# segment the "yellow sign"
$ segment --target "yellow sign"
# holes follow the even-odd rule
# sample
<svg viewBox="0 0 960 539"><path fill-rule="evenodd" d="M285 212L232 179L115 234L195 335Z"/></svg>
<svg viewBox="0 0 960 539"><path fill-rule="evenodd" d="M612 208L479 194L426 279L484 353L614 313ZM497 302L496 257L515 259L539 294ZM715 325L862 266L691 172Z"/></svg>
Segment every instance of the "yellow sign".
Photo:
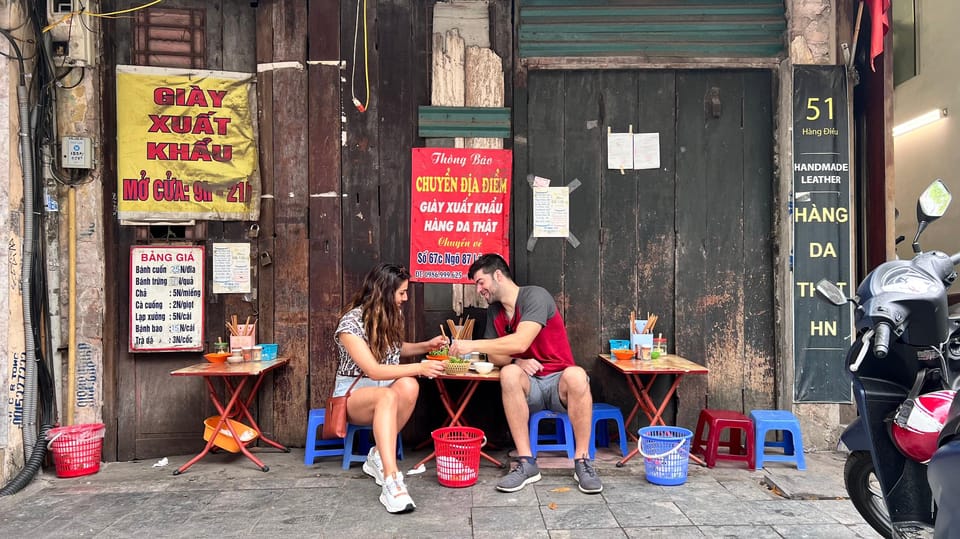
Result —
<svg viewBox="0 0 960 539"><path fill-rule="evenodd" d="M255 74L230 72L117 65L118 218L122 220L143 221L224 220L257 220L259 215L260 184L258 158Z"/></svg>

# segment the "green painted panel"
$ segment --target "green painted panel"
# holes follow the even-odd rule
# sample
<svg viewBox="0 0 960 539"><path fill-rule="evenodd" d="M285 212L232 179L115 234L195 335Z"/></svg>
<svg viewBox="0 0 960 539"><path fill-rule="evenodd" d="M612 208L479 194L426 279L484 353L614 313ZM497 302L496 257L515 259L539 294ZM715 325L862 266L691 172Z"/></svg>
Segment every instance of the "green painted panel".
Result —
<svg viewBox="0 0 960 539"><path fill-rule="evenodd" d="M426 138L462 137L497 138L509 138L511 129L510 119L511 113L510 108L486 107L452 107L420 106L418 111L419 129L419 137Z"/></svg>
<svg viewBox="0 0 960 539"><path fill-rule="evenodd" d="M775 57L784 55L786 24L783 1L759 0L697 0L675 1L649 0L520 0L520 20L518 34L520 57L583 57L643 55L698 57Z"/></svg>

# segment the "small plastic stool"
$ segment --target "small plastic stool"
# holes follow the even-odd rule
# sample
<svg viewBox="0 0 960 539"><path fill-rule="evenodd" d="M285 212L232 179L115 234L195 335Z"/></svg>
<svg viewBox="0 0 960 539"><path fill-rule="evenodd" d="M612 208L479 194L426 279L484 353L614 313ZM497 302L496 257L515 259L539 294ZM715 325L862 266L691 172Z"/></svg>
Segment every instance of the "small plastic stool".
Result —
<svg viewBox="0 0 960 539"><path fill-rule="evenodd" d="M713 468L718 460L729 460L746 462L749 469L753 469L755 457L755 441L753 423L750 418L741 413L729 410L711 409L703 409L700 413L692 446L692 452L703 454L708 468ZM729 440L725 442L719 440L724 429L729 429ZM722 453L718 452L720 447L728 448L728 452ZM707 437L703 437L705 426ZM741 444L741 434L744 440Z"/></svg>
<svg viewBox="0 0 960 539"><path fill-rule="evenodd" d="M357 462L364 462L371 446L370 437L372 430L372 426L360 426L347 423L348 427L347 434L343 441L344 449L342 467L345 470L349 469L352 463ZM403 446L399 432L396 443L397 449L397 460L403 460ZM357 453L354 449L354 442L359 437L359 442L357 445Z"/></svg>
<svg viewBox="0 0 960 539"><path fill-rule="evenodd" d="M753 422L755 433L755 469L761 469L765 461L778 462L794 462L799 470L806 470L803 451L802 438L799 421L790 411L782 410L754 410L750 412L750 417ZM766 434L770 431L781 431L783 435L783 441L766 441ZM764 449L769 447L782 448L784 454L767 454Z"/></svg>
<svg viewBox="0 0 960 539"><path fill-rule="evenodd" d="M590 452L590 458L594 459L596 455L596 451L597 447L608 447L610 443L610 439L607 426L607 421L611 420L615 421L618 428L619 441L621 456L626 456L628 452L627 446L628 444L623 415L621 410L617 407L606 403L593 403L592 420L593 427L591 431Z"/></svg>
<svg viewBox="0 0 960 539"><path fill-rule="evenodd" d="M568 415L564 413L559 413L548 410L541 410L531 415L529 421L529 432L532 456L536 457L539 451L565 451L568 458L573 459L575 455L575 445L572 427ZM545 419L552 419L556 421L556 434L550 435L540 435L539 430L540 422Z"/></svg>
<svg viewBox="0 0 960 539"><path fill-rule="evenodd" d="M313 409L309 411L304 456L304 466L312 466L318 457L331 456L343 456L344 452L344 440L339 438L333 439L326 439L318 438L318 433L324 422L325 418L325 408Z"/></svg>
<svg viewBox="0 0 960 539"><path fill-rule="evenodd" d="M325 409L311 409L308 416L308 424L304 456L304 465L312 466L318 457L329 456L342 456L342 469L349 469L352 462L364 462L370 447L370 434L373 429L369 426L360 426L349 424L346 438L326 439L318 438L318 434L324 422L325 416ZM397 455L399 460L403 460L403 449L401 437L398 433L397 446ZM354 454L357 450L361 454ZM353 446L356 440L356 447Z"/></svg>

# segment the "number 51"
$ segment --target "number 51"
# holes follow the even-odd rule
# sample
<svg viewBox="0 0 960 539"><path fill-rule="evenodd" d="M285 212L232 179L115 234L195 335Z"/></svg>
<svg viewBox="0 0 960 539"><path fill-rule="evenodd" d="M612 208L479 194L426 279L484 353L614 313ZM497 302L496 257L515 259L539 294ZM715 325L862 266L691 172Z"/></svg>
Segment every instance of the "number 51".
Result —
<svg viewBox="0 0 960 539"><path fill-rule="evenodd" d="M821 114L821 108L818 104L821 98L810 97L812 98L808 98L807 106L808 114L805 119L810 121L814 121L820 118ZM827 98L822 100L827 105L828 119L833 121L833 98Z"/></svg>

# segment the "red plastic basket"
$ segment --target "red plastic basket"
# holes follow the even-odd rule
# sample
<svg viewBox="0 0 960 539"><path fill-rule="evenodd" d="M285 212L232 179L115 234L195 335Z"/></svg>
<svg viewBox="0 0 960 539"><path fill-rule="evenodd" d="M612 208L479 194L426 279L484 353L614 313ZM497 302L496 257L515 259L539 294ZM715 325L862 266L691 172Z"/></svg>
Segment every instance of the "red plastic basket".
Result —
<svg viewBox="0 0 960 539"><path fill-rule="evenodd" d="M471 427L444 427L431 432L435 447L438 482L442 485L448 487L466 487L475 484L478 478L480 455L484 434L482 430Z"/></svg>
<svg viewBox="0 0 960 539"><path fill-rule="evenodd" d="M52 428L48 431L47 438L49 440L48 447L52 452L57 476L64 478L83 476L99 472L105 426L101 423L94 423Z"/></svg>

